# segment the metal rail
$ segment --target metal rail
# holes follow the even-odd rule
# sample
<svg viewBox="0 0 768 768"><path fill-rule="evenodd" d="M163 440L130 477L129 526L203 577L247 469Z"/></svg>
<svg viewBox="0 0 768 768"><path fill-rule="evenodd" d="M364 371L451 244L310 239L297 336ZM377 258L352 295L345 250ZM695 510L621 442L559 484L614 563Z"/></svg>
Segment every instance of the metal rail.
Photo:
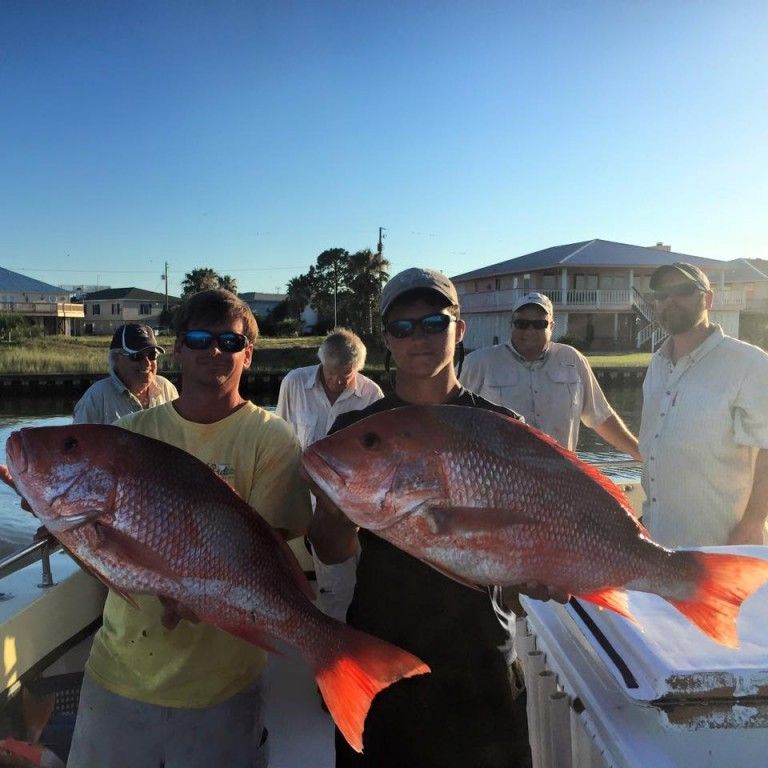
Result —
<svg viewBox="0 0 768 768"><path fill-rule="evenodd" d="M0 561L0 578L3 578L36 562L41 561L42 565L41 583L37 586L46 588L54 585L53 577L50 562L50 555L61 549L61 545L53 539L47 538L30 545L9 555Z"/></svg>

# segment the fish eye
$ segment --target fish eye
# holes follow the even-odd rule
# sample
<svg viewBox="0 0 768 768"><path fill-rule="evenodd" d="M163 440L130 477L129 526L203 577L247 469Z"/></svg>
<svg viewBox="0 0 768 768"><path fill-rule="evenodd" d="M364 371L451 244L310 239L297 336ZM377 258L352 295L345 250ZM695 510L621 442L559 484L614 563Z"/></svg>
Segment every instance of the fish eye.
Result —
<svg viewBox="0 0 768 768"><path fill-rule="evenodd" d="M368 432L362 436L361 441L363 448L373 448L380 443L380 438L377 434L372 432Z"/></svg>
<svg viewBox="0 0 768 768"><path fill-rule="evenodd" d="M78 446L78 442L76 438L72 437L68 437L64 442L63 447L66 452L70 451Z"/></svg>

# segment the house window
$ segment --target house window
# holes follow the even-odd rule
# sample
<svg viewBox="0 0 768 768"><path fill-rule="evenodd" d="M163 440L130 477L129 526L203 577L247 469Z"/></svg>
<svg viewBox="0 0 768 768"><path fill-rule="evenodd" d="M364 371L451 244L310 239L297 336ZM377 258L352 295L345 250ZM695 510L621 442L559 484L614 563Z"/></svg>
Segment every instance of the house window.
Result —
<svg viewBox="0 0 768 768"><path fill-rule="evenodd" d="M143 315L147 315L151 314L152 310L151 308L151 304L147 303L141 303L139 310L139 314Z"/></svg>
<svg viewBox="0 0 768 768"><path fill-rule="evenodd" d="M101 306L97 304L92 306L92 310L91 310L93 315L100 315Z"/></svg>
<svg viewBox="0 0 768 768"><path fill-rule="evenodd" d="M502 286L502 283L501 278L496 278L495 281L495 290L501 290Z"/></svg>
<svg viewBox="0 0 768 768"><path fill-rule="evenodd" d="M111 314L114 315L119 315L120 313L120 305L119 303L117 304L112 304L111 307Z"/></svg>

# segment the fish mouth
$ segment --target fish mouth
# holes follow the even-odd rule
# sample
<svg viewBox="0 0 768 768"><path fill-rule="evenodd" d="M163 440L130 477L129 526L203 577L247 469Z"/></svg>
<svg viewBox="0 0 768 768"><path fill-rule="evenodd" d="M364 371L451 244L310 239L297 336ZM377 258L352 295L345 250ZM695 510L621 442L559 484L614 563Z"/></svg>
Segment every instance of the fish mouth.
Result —
<svg viewBox="0 0 768 768"><path fill-rule="evenodd" d="M321 456L317 451L310 448L304 452L302 459L304 470L310 481L326 492L332 491L334 487L340 485L346 488L347 484L346 478ZM332 480L325 479L325 475L332 475ZM335 478L335 482L331 481Z"/></svg>
<svg viewBox="0 0 768 768"><path fill-rule="evenodd" d="M18 430L11 433L6 442L6 448L7 460L13 476L16 477L27 471L28 465L28 460L21 431Z"/></svg>

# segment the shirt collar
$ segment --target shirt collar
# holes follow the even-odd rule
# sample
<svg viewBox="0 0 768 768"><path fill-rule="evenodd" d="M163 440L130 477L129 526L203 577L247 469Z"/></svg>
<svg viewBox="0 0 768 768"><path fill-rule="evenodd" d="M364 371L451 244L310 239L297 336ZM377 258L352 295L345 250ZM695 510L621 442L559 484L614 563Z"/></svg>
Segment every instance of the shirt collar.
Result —
<svg viewBox="0 0 768 768"><path fill-rule="evenodd" d="M551 349L551 343L549 343L540 357L532 361L527 360L519 353L511 342L512 341L506 341L505 345L517 360L524 364L531 365L545 362L549 357Z"/></svg>
<svg viewBox="0 0 768 768"><path fill-rule="evenodd" d="M718 324L714 324L714 330L693 350L681 359L688 359L692 363L697 361L708 353L721 343L725 336L722 327ZM670 335L659 349L659 354L669 360L671 360L671 355L673 339Z"/></svg>

